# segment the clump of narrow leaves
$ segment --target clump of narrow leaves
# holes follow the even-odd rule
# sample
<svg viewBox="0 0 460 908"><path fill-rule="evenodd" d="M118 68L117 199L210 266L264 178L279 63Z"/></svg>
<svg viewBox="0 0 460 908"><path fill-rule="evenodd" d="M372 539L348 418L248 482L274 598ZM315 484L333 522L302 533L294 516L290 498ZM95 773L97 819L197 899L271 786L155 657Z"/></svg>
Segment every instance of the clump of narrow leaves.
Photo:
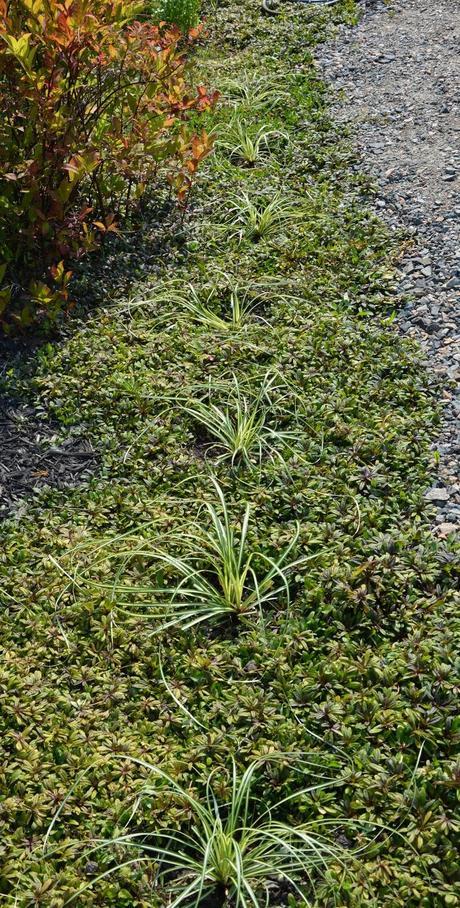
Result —
<svg viewBox="0 0 460 908"><path fill-rule="evenodd" d="M37 312L51 316L68 301L69 262L94 249L105 234L113 232L145 190L166 177L184 201L195 170L212 145L207 134L195 135L186 124L190 111L204 110L213 100L203 88L190 93L184 82L185 55L181 30L134 20L141 6L134 0L63 0L59 3L46 0L20 0L13 4L0 0L0 101L3 115L0 124L0 316L4 322L8 306L21 324L27 324Z"/></svg>
<svg viewBox="0 0 460 908"><path fill-rule="evenodd" d="M242 328L255 321L269 325L264 315L273 304L297 305L304 299L298 289L282 279L268 278L242 283L229 273L219 272L210 283L197 287L193 283L177 280L161 282L147 292L140 293L127 303L117 307L118 314L132 318L138 326L154 331L175 326L180 322L197 325L212 331L226 334Z"/></svg>
<svg viewBox="0 0 460 908"><path fill-rule="evenodd" d="M284 86L282 78L276 79L271 75L263 75L258 72L243 72L239 78L228 78L223 80L222 87L223 98L228 104L237 108L239 112L248 112L252 114L265 111L271 111L287 103L290 97L289 93Z"/></svg>
<svg viewBox="0 0 460 908"><path fill-rule="evenodd" d="M304 219L305 212L299 201L281 192L277 192L268 200L258 198L254 199L245 191L234 198L229 207L228 212L229 235L241 242L245 239L253 242L266 241L280 238L284 231L291 229Z"/></svg>
<svg viewBox="0 0 460 908"><path fill-rule="evenodd" d="M275 147L282 142L288 142L288 137L286 133L272 128L268 125L264 124L255 129L249 128L240 117L235 116L219 140L218 145L225 150L232 161L247 167L254 167L257 163L262 163Z"/></svg>
<svg viewBox="0 0 460 908"><path fill-rule="evenodd" d="M154 634L173 628L187 629L209 621L263 618L263 607L278 602L288 609L290 602L290 583L294 570L316 556L301 557L290 562L289 557L298 539L299 531L297 526L290 542L274 557L252 547L248 538L251 509L249 502L239 523L232 520L223 492L217 481L211 476L212 487L217 495L217 503L204 502L208 518L207 526L201 514L195 521L157 541L143 538L139 545L118 549L116 538L98 548L99 555L85 568L77 567L74 577L78 589L88 586L108 594L116 609L133 614L147 615L154 622ZM107 562L113 563L110 581L92 579L100 564L107 573ZM142 572L142 582L136 582L136 573Z"/></svg>
<svg viewBox="0 0 460 908"><path fill-rule="evenodd" d="M262 297L255 287L245 290L230 278L222 289L215 286L199 291L190 283L174 281L162 283L146 294L141 295L119 308L120 314L127 314L135 318L139 325L144 317L146 326L155 329L168 323L188 322L214 331L226 333L234 329L238 329L247 323ZM171 308L174 312L171 320Z"/></svg>
<svg viewBox="0 0 460 908"><path fill-rule="evenodd" d="M285 464L284 453L294 445L299 435L299 429L284 429L279 426L273 414L275 400L282 410L286 390L276 373L267 372L263 377L259 388L255 390L248 388L234 375L230 387L223 387L226 394L225 403L221 403L218 395L210 387L208 394L189 398L181 407L205 432L209 441L207 445L208 453L214 457L217 462L230 461L232 466L242 464L249 469L256 462L261 463L264 456L272 460ZM213 400L217 395L217 403Z"/></svg>
<svg viewBox="0 0 460 908"><path fill-rule="evenodd" d="M312 906L315 892L315 882L331 863L345 868L352 852L346 852L334 839L331 830L327 836L317 832L317 824L307 823L292 825L280 818L289 805L333 783L316 756L314 762L304 761L314 773L315 779L309 786L300 788L264 810L254 789L263 760L253 760L240 776L233 759L229 798L222 803L213 787L213 772L208 776L204 798L199 798L158 766L139 759L132 760L153 778L145 784L131 813L131 823L141 803L168 797L172 803L184 807L191 819L180 828L165 828L127 832L98 843L85 854L86 859L115 847L124 857L74 894L66 903L73 902L100 879L141 862L156 863L156 884L167 897L170 908L197 908L201 905L228 906L235 908L263 908L284 889L294 894L297 904ZM56 814L50 829L50 834L62 808Z"/></svg>
<svg viewBox="0 0 460 908"><path fill-rule="evenodd" d="M154 21L161 22L161 21L178 26L185 34L191 29L196 27L199 21L200 5L199 0L153 0L150 6L150 10Z"/></svg>

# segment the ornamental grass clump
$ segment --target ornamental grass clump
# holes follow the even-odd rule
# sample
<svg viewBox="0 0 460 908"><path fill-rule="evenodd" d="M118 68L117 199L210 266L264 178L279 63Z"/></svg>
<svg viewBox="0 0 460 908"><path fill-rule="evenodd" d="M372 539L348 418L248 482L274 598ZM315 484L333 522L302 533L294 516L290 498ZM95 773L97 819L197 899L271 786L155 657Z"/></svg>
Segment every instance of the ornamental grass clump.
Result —
<svg viewBox="0 0 460 908"><path fill-rule="evenodd" d="M268 202L262 198L252 199L247 192L243 192L233 199L228 209L227 224L224 229L231 238L237 239L241 243L245 239L255 243L261 241L278 240L284 236L284 231L293 229L295 224L298 224L304 220L305 214L304 208L297 199L287 196L281 192L275 192Z"/></svg>
<svg viewBox="0 0 460 908"><path fill-rule="evenodd" d="M354 853L339 846L330 831L328 835L319 834L317 822L292 825L284 819L290 807L316 791L336 783L324 770L318 759L304 762L316 778L309 786L300 788L266 809L255 790L256 783L260 786L259 769L274 756L265 759L253 760L240 776L233 758L229 797L223 801L213 788L215 770L208 776L204 795L201 799L159 767L139 759L131 760L154 778L145 784L131 813L131 823L143 803L155 804L160 796L163 803L168 795L172 805L187 812L188 820L179 826L123 833L111 839L100 841L84 855L85 859L100 851L109 852L112 848L125 856L80 889L64 903L71 903L101 879L119 871L126 872L144 862L156 864L156 885L171 908L197 908L201 905L226 906L233 908L264 908L269 904L279 904L290 892L298 904L310 906L314 900L316 883L332 863L344 869ZM64 806L64 801L49 828L46 842Z"/></svg>
<svg viewBox="0 0 460 908"><path fill-rule="evenodd" d="M146 329L170 328L180 323L199 325L206 329L221 333L227 333L247 325L253 319L263 320L260 311L267 307L272 301L278 301L282 293L258 281L243 287L230 275L222 272L218 277L218 281L199 289L191 283L180 281L163 282L147 293L136 297L128 303L118 307L118 313L136 319L136 324Z"/></svg>
<svg viewBox="0 0 460 908"><path fill-rule="evenodd" d="M251 546L249 540L251 505L247 504L240 521L232 520L223 492L217 480L210 477L218 503L204 502L208 521L202 511L192 523L151 543L144 530L141 544L117 550L117 538L96 548L87 568L76 568L73 577L74 585L80 590L86 586L104 593L117 610L131 615L148 617L154 624L153 634L172 628L186 630L206 622L227 620L233 623L246 619L263 618L264 607L276 604L285 610L290 608L292 575L316 555L289 560L299 536L298 524L290 541L276 556L271 556ZM92 579L98 567L112 578L107 581Z"/></svg>
<svg viewBox="0 0 460 908"><path fill-rule="evenodd" d="M153 0L150 10L153 20L157 22L165 22L179 27L184 34L186 34L198 25L200 8L201 5L200 0Z"/></svg>
<svg viewBox="0 0 460 908"><path fill-rule="evenodd" d="M209 386L205 397L192 397L180 407L205 432L207 453L213 456L216 463L230 461L232 466L242 465L249 469L256 463L261 464L264 458L285 464L284 454L292 450L299 436L299 429L285 430L278 425L275 407L278 415L282 412L286 416L286 391L276 373L267 372L263 377L259 387L255 389L234 375L230 386L224 386L225 402L221 402L224 395L218 386Z"/></svg>
<svg viewBox="0 0 460 908"><path fill-rule="evenodd" d="M240 117L235 116L230 123L217 143L218 147L222 148L228 155L231 161L242 166L253 167L264 161L281 142L287 143L289 139L287 133L271 128L266 123L253 130L243 122Z"/></svg>
<svg viewBox="0 0 460 908"><path fill-rule="evenodd" d="M284 106L292 100L290 93L282 86L286 83L280 76L277 80L271 75L262 75L257 72L243 72L239 79L227 78L222 80L221 87L224 102L233 107L237 108L239 112L254 114L265 111L271 111L278 107Z"/></svg>
<svg viewBox="0 0 460 908"><path fill-rule="evenodd" d="M177 27L158 26L134 19L143 6L134 0L18 0L14 4L0 0L0 297L0 325L6 326L13 319L24 327L38 314L51 319L69 300L70 263L95 249L106 235L115 232L145 191L169 182L184 203L196 168L213 143L206 133L197 134L186 124L191 111L203 111L214 101L202 86L190 93L185 83L185 56L183 36Z"/></svg>
<svg viewBox="0 0 460 908"><path fill-rule="evenodd" d="M136 317L139 322L139 316L148 316L150 327L161 326L173 319L172 324L187 322L202 326L213 331L226 333L247 323L252 311L256 308L257 302L249 294L241 292L237 284L227 287L223 293L214 287L201 293L197 291L193 285L176 282L170 282L161 285L148 295L131 301L128 306L123 306L120 311Z"/></svg>
<svg viewBox="0 0 460 908"><path fill-rule="evenodd" d="M195 325L212 332L228 334L257 323L271 327L270 312L272 305L296 308L305 305L305 295L296 284L281 277L269 276L252 281L242 282L229 272L219 271L206 281L199 280L195 283L181 279L162 281L113 308L117 315L132 320L134 328L141 328L143 332L156 334L160 330L171 330Z"/></svg>

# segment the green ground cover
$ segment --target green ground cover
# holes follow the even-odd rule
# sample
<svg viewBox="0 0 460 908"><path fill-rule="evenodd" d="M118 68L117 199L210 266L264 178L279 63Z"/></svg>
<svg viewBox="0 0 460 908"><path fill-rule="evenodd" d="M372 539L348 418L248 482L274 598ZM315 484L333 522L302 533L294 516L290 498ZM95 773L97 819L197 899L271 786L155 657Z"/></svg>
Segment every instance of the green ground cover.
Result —
<svg viewBox="0 0 460 908"><path fill-rule="evenodd" d="M211 770L223 801L229 792L232 754L241 772L252 759L275 753L314 752L335 776L336 784L287 803L282 820L334 826L345 848L366 846L345 876L334 861L309 896L316 906L460 906L458 859L458 601L455 596L456 552L432 539L423 494L430 478L430 443L439 420L432 390L413 348L392 329L394 243L367 209L362 179L354 173L352 154L328 116L327 94L313 66L311 50L337 20L354 21L352 0L322 13L287 4L277 18L262 18L256 6L231 3L210 12L208 32L193 66L223 94L208 124L216 130L216 150L201 174L188 217L159 274L72 326L63 342L42 348L26 374L10 375L6 386L35 398L64 428L87 432L102 452L101 470L85 488L40 494L19 519L3 525L0 570L2 586L1 845L0 890L21 905L60 905L114 862L111 851L81 858L85 842L119 834L129 818L143 769L124 757L147 759L202 796ZM169 898L155 887L155 867L141 862L98 881L73 903L88 906L165 906ZM221 489L236 548L246 531L245 556L253 552L241 597L221 595L215 609L218 557L205 546L215 518L223 516ZM254 783L259 801L268 806L309 783L289 759L264 763ZM187 807L158 794L140 805L133 828L154 831L166 818L180 829L188 820ZM167 592L181 574L177 562L199 564L212 607L207 615L196 605L195 573L174 603ZM271 904L301 904L299 897L278 889ZM54 813L68 796L43 854L43 840ZM264 579L288 548L289 555L264 588Z"/></svg>

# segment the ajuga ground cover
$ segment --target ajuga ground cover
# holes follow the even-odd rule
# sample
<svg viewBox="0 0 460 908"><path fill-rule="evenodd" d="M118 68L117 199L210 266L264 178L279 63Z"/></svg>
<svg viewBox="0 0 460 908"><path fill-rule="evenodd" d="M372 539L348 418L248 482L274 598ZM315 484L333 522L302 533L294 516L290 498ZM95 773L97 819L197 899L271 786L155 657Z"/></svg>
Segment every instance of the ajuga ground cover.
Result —
<svg viewBox="0 0 460 908"><path fill-rule="evenodd" d="M432 470L430 450L438 419L434 393L414 348L391 328L394 297L392 265L399 251L366 206L367 188L328 113L328 97L312 63L312 48L337 21L353 21L354 5L346 0L323 12L285 3L277 18L261 17L257 4L232 2L209 11L208 32L193 63L200 77L222 93L218 108L205 121L215 136L215 154L206 162L182 231L182 256L122 299L102 299L92 318L72 324L64 341L42 348L26 372L6 376L7 388L39 399L64 430L82 425L102 454L102 470L82 489L42 492L2 528L1 570L1 893L16 905L165 906L172 902L158 869L158 830L172 829L170 841L191 841L198 802L212 807L208 778L220 806L232 797L231 756L239 777L257 760L250 797L259 814L276 804L283 830L303 824L332 843L326 869L316 864L302 882L311 905L429 908L460 904L458 860L459 719L457 554L452 544L434 542L423 497ZM299 892L274 874L269 880L270 905L302 905ZM152 847L150 861L139 860L103 877L114 865L133 858L125 837L133 833ZM160 767L170 787L136 799L149 771L135 759ZM329 784L318 788L305 754L314 754ZM206 889L205 905L225 904L225 892ZM96 840L115 838L119 844L87 853ZM354 855L345 874L341 857ZM170 800L176 782L183 795Z"/></svg>

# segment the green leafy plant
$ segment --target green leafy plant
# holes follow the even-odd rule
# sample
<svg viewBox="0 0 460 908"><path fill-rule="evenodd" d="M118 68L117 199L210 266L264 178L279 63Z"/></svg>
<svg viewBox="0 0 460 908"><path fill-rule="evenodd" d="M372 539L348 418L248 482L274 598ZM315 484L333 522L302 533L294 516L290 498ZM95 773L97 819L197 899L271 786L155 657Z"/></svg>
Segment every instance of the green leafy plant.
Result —
<svg viewBox="0 0 460 908"><path fill-rule="evenodd" d="M217 276L219 281L198 290L193 284L180 281L171 281L160 284L147 294L143 294L118 308L118 312L136 318L137 322L144 317L150 327L164 326L173 319L172 324L185 320L205 327L210 330L227 333L248 324L252 318L265 320L259 312L273 301L278 301L286 297L286 289L278 282L255 282L243 288L231 275L223 273Z"/></svg>
<svg viewBox="0 0 460 908"><path fill-rule="evenodd" d="M187 34L198 25L200 8L201 5L200 0L154 0L150 10L151 15L154 21L159 22L165 22L179 27L184 34Z"/></svg>
<svg viewBox="0 0 460 908"><path fill-rule="evenodd" d="M253 786L263 764L278 757L289 760L290 755L273 755L269 758L252 761L240 776L232 758L230 795L223 803L213 789L214 771L207 778L204 798L199 798L158 766L139 759L131 760L157 780L145 784L131 813L132 823L142 802L169 796L171 803L185 807L190 818L185 827L127 832L99 843L85 854L86 859L98 851L114 848L125 853L126 857L82 887L65 904L71 903L102 878L142 862L157 863L157 885L167 895L169 908L199 908L210 897L215 907L227 905L236 908L263 908L281 891L291 891L299 904L312 905L316 882L332 862L344 869L354 854L342 848L330 833L326 835L318 833L318 822L292 825L280 818L293 803L337 781L327 775L317 756L314 761L302 761L317 777L309 786L300 788L264 810ZM48 831L45 845L61 811L62 804Z"/></svg>
<svg viewBox="0 0 460 908"><path fill-rule="evenodd" d="M0 125L0 319L10 305L20 324L27 324L37 312L52 317L67 301L70 276L67 263L93 250L104 236L113 231L146 189L167 178L184 202L196 167L213 144L206 134L196 135L185 124L190 112L207 108L213 101L203 88L191 95L184 84L185 55L180 31L133 20L140 7L136 0L20 0L12 5L0 0L0 102L3 110Z"/></svg>
<svg viewBox="0 0 460 908"><path fill-rule="evenodd" d="M255 305L252 299L240 291L236 284L222 296L214 287L205 292L199 293L192 284L172 282L157 287L152 293L133 300L127 306L123 306L121 310L137 317L152 311L154 324L166 324L173 314L175 320L186 320L213 330L225 333L246 323Z"/></svg>
<svg viewBox="0 0 460 908"><path fill-rule="evenodd" d="M291 449L298 437L299 429L285 430L278 428L274 416L274 404L276 400L278 414L283 408L283 388L278 376L274 373L267 372L261 382L259 390L254 391L251 387L246 387L234 374L232 383L229 389L225 387L226 401L225 405L213 403L213 397L222 397L221 390L214 385L209 389L205 399L201 397L193 397L182 405L182 410L203 428L209 438L208 450L215 456L217 462L230 460L232 466L239 463L251 468L255 461L260 464L265 457L285 463L283 449Z"/></svg>
<svg viewBox="0 0 460 908"><path fill-rule="evenodd" d="M281 105L285 105L290 99L290 95L282 85L281 78L277 79L272 75L261 75L259 71L251 73L246 71L238 79L228 78L223 80L221 88L224 101L238 109L240 113L246 112L253 114L263 110L270 111Z"/></svg>
<svg viewBox="0 0 460 908"><path fill-rule="evenodd" d="M235 117L231 122L221 138L217 141L217 146L223 148L228 154L230 159L245 166L254 167L258 162L262 162L271 152L276 145L280 146L281 140L285 143L289 141L288 135L282 131L271 128L265 124L256 129L252 129L244 124L240 117Z"/></svg>
<svg viewBox="0 0 460 908"><path fill-rule="evenodd" d="M278 236L286 229L303 220L304 216L303 206L293 198L286 196L281 192L276 192L267 203L262 198L255 201L251 199L247 192L243 192L233 200L228 210L228 220L230 228L230 235L237 238L240 243L246 238L253 242L266 241Z"/></svg>
<svg viewBox="0 0 460 908"><path fill-rule="evenodd" d="M210 477L219 503L204 503L210 522L209 528L203 527L203 518L167 536L168 550L163 545L143 541L141 545L117 551L117 538L99 547L101 564L116 559L119 565L109 582L92 580L90 576L98 567L98 558L92 558L89 569L76 568L73 578L78 587L86 585L106 592L117 609L136 614L143 613L156 622L155 634L170 628L187 629L206 621L225 618L233 620L262 616L263 607L283 599L286 607L290 604L290 579L294 570L317 556L301 557L293 561L288 560L300 533L297 527L288 545L274 558L249 546L248 535L251 508L248 502L239 525L233 523L221 488L216 479ZM136 582L138 567L130 577L130 566L139 564L140 559L144 563L142 584ZM147 580L153 573L153 583Z"/></svg>

